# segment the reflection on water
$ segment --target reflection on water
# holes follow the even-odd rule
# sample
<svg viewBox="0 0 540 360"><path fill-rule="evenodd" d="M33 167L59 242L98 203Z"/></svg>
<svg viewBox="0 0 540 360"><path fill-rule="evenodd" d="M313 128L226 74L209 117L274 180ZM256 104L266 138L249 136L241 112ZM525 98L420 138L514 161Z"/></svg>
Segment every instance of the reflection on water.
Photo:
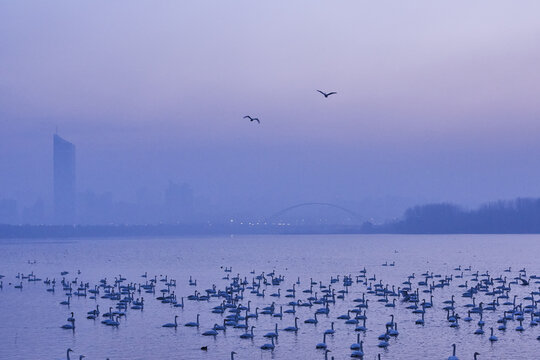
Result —
<svg viewBox="0 0 540 360"><path fill-rule="evenodd" d="M475 271L512 281L524 267L528 277L539 272L540 236L508 235L414 236L386 235L322 235L318 236L244 236L201 238L46 240L0 240L0 274L5 276L0 294L0 359L65 358L66 348L73 348L72 359L83 353L87 359L143 359L166 358L199 359L229 359L231 350L237 352L236 359L324 359L324 351L314 347L323 340L323 332L335 322L335 334L326 337L327 345L335 359L351 358L350 345L356 342L355 326L336 319L358 304L352 301L365 295L370 301L367 311L366 332L361 332L366 359L374 359L380 352L383 359L445 359L452 354L452 343L456 344L459 359L471 359L476 351L481 354L479 359L538 359L540 326L531 327L531 313L524 313L523 332L514 331L519 324L516 320L509 321L505 332L495 331L499 341L492 343L488 340L490 327L498 328L497 320L509 306L498 305L496 311L483 311L485 335L474 335L479 317L476 313L471 322L464 322L471 299L460 296L466 290L457 286L467 281L470 288ZM266 289L264 298L245 290L243 304L250 300L251 312L276 302L276 311L290 309L289 302L314 296L321 297L331 278L340 275L340 281L332 284L337 296L343 288L343 275L351 275L354 281L343 298L329 305L330 314L319 316L317 325L303 323L324 305L296 308L300 331L291 333L280 330L294 324L294 314L283 314L282 318L263 315L248 322L255 327L253 340L238 338L245 330L229 327L214 338L200 335L217 323L222 325L225 314L215 314L210 311L224 299L211 297L209 301L185 301L185 308L173 307L154 299L166 285L159 281L162 274L178 281L174 291L178 297L205 291L215 284L217 289L224 289L238 273L251 284L254 276L274 271L286 279L278 286L262 285L261 290ZM144 310L128 310L118 327L104 326L99 320L88 320L85 315L99 304L102 314L117 302L101 298L103 289L96 300L73 296L69 307L59 304L67 298L59 285L61 271L69 271L65 279L88 282L92 289L102 278L113 284L116 278L125 277L124 284L146 282L141 273L158 279L155 294L136 293L135 297L145 297ZM415 325L419 315L406 308L412 303L397 301L395 309L378 300L382 297L367 293L367 286L355 280L365 266L371 285L379 282L392 288L403 287L408 275L414 273L413 288L424 278L419 274L427 272L442 276L430 278L429 283L453 275L450 285L433 290L433 308L426 310L424 326ZM540 288L533 277L529 286L511 285L511 295L517 295L517 304L529 305L534 302L523 299ZM380 349L378 338L393 313L400 335L390 338L388 349ZM58 282L53 294L44 283L23 281L23 289L13 288L20 281L15 275L32 273L41 278L55 278ZM454 294L456 311L461 317L458 328L450 328L443 301L451 299ZM277 322L279 334L274 352L261 350L260 345L271 342L262 335L273 330ZM73 311L77 322L75 331L60 329ZM490 303L496 297L483 293L476 295L476 302ZM299 277L295 299L284 297ZM195 320L200 313L200 328L190 328L182 325ZM161 326L173 321L176 314L181 325L176 329ZM473 268L460 279L461 272L453 269L459 266ZM312 294L304 293L310 286L310 278L317 282ZM420 299L430 300L430 294L420 291ZM190 277L198 282L196 287L187 284ZM279 287L282 297L270 297ZM232 273L224 273L224 267L232 267ZM503 271L509 267L513 268L511 273ZM387 262L396 266L380 266Z"/></svg>

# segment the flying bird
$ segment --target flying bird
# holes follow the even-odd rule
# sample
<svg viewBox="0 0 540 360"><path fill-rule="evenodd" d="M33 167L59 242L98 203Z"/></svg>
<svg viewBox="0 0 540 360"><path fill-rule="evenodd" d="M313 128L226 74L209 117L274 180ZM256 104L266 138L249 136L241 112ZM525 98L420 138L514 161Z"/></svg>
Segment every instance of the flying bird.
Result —
<svg viewBox="0 0 540 360"><path fill-rule="evenodd" d="M326 98L327 98L331 95L336 94L338 93L334 91L332 92L326 93L320 90L315 90L320 93Z"/></svg>
<svg viewBox="0 0 540 360"><path fill-rule="evenodd" d="M256 121L260 124L260 120L258 118L254 118L248 115L247 115L243 117L244 119L248 118L251 122Z"/></svg>

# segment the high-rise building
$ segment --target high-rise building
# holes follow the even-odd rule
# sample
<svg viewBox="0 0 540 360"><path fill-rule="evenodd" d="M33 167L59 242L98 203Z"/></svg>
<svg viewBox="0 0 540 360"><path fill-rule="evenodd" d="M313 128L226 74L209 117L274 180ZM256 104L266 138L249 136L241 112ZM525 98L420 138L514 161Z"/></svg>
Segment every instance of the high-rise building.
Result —
<svg viewBox="0 0 540 360"><path fill-rule="evenodd" d="M54 168L54 207L55 223L60 224L74 224L76 217L76 193L75 154L75 145L55 134L53 138Z"/></svg>

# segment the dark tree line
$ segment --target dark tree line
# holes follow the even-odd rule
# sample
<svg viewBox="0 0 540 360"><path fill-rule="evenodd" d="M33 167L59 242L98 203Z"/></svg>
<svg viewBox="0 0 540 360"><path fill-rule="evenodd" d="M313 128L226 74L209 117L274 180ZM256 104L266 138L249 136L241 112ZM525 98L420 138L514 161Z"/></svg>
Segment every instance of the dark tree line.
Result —
<svg viewBox="0 0 540 360"><path fill-rule="evenodd" d="M365 225L364 229L370 232L391 233L540 233L540 199L524 198L520 198L510 201L499 201L486 204L475 210L467 210L455 205L445 203L416 206L407 210L402 219L377 226Z"/></svg>

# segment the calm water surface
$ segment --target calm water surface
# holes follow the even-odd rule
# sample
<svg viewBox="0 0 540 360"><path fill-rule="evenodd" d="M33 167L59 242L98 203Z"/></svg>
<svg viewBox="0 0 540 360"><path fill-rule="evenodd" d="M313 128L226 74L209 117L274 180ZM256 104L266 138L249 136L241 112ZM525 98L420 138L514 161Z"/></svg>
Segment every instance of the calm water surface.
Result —
<svg viewBox="0 0 540 360"><path fill-rule="evenodd" d="M354 283L343 300L330 305L330 315L320 316L318 325L303 324L320 306L297 308L300 329L297 334L280 331L274 352L261 350L259 346L270 341L261 335L273 330L275 323L281 329L294 324L294 314L284 314L282 319L260 315L258 319L250 319L250 325L256 326L254 340L239 339L244 330L231 328L214 338L200 335L217 323L222 323L223 315L209 312L223 300L214 298L208 302L186 301L185 309L172 307L153 298L159 295L146 294L144 311L129 310L118 328L105 326L98 321L86 320L86 313L99 304L103 314L114 301L73 296L70 308L59 303L67 298L59 285L53 293L46 292L43 282L23 282L23 290L12 287L20 281L14 277L19 273L33 273L40 277L61 279L60 271L69 271L68 279L89 282L92 287L105 277L110 282L120 275L128 282L144 282L140 275L147 272L149 277L164 275L177 280L176 294L180 297L210 288L215 284L222 290L229 282L222 268L232 266L231 276L239 274L251 281L255 274L275 272L286 277L281 286L281 298L267 296L277 291L278 286L266 286L266 297L258 297L246 291L244 303L251 299L251 308L268 306L275 300L278 309L293 299L284 298L285 290L300 278L296 300L310 296L300 291L309 288L310 277L328 286L331 277L358 274L365 266L368 276L397 287L412 273L416 274L413 284L423 279L418 275L427 271L442 275L461 274L454 267L471 265L473 271L511 277L517 276L519 269L527 268L527 275L540 275L540 236L516 235L403 236L399 235L323 235L318 236L244 236L201 238L0 240L0 274L5 276L0 294L0 359L64 359L67 347L74 349L73 359L84 353L87 359L230 359L230 351L236 351L236 359L324 359L324 351L315 349L315 344L322 341L322 333L335 321L336 334L327 338L328 347L335 359L350 359L349 346L357 340L354 326L336 318L355 306L353 300L366 292L366 286ZM460 296L464 290L457 287L473 277L466 271L464 278L453 280L451 286L434 291L434 308L427 310L423 328L414 323L419 316L406 309L409 304L398 301L395 309L386 307L372 295L367 312L367 332L360 335L364 342L365 359L375 359L380 352L383 359L447 359L451 354L451 345L456 342L459 359L472 359L475 351L481 354L479 359L540 359L540 326L531 327L527 315L522 333L514 330L518 323L511 320L505 333L496 331L499 341L492 344L488 341L490 326L496 327L503 307L494 312L484 312L486 335L473 335L478 316L471 323L461 322L459 329L449 328L442 302L456 294L457 312L463 317L467 316L463 306L471 300ZM385 331L384 324L390 320L390 314L395 314L400 335L390 340L388 349L379 349L377 337ZM195 320L197 312L201 314L201 328L188 328L181 325L175 330L160 327L178 315L180 325ZM513 286L512 294L518 294L518 302L531 303L521 299L540 286L532 280L529 287ZM71 311L75 313L76 331L61 329ZM491 297L477 295L477 301L491 302ZM197 287L187 285L190 276L197 281ZM380 265L386 261L395 263L394 267ZM343 288L339 282L333 285L337 291ZM208 352L200 351L201 346L208 346ZM512 266L512 274L502 271ZM158 281L157 290L165 287ZM421 296L429 301L429 293Z"/></svg>

